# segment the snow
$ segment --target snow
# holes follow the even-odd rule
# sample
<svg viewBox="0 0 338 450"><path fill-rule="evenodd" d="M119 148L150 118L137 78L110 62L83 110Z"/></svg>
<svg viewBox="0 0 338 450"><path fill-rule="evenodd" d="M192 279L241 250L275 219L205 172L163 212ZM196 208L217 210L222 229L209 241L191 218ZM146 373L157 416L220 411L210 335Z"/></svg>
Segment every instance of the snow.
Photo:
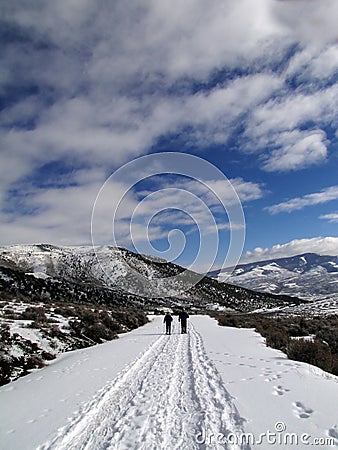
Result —
<svg viewBox="0 0 338 450"><path fill-rule="evenodd" d="M315 341L316 335L308 335L306 336L294 336L290 338L293 340L297 340L312 341L312 342Z"/></svg>
<svg viewBox="0 0 338 450"><path fill-rule="evenodd" d="M18 334L24 338L24 339L29 340L36 343L39 343L42 338L41 336L41 332L39 330L27 327L32 323L32 320L15 320L17 321L12 321L8 323L10 327L10 331L11 335L16 334Z"/></svg>
<svg viewBox="0 0 338 450"><path fill-rule="evenodd" d="M225 282L241 286L255 291L282 294L300 298L306 300L321 300L328 295L334 296L337 295L337 284L330 282L338 277L338 271L337 257L331 256L322 256L315 254L309 255L300 255L289 258L282 258L271 261L260 261L239 266Z"/></svg>
<svg viewBox="0 0 338 450"><path fill-rule="evenodd" d="M50 276L43 272L39 272L37 271L35 272L27 272L27 275L29 275L33 276L38 279L46 279L50 278Z"/></svg>
<svg viewBox="0 0 338 450"><path fill-rule="evenodd" d="M6 275L1 272L0 271L1 275L1 279L6 282L12 282L13 280L12 278Z"/></svg>
<svg viewBox="0 0 338 450"><path fill-rule="evenodd" d="M317 448L331 449L338 444L337 408L333 399L338 397L338 379L312 366L287 359L282 352L266 347L263 338L252 330L219 327L214 319L203 316L192 316L187 335L179 335L176 319L172 336L163 335L162 317L154 317L151 323L123 335L118 340L65 354L47 367L0 388L0 436L1 448L14 450L37 449L155 449L182 450L227 448L232 449L306 449L318 439L332 440ZM308 441L294 446L281 444L287 433L295 433L300 440L307 433ZM280 443L270 443L266 440L259 444L259 434L273 432ZM235 438L240 436L250 438L251 445L236 443Z"/></svg>
<svg viewBox="0 0 338 450"><path fill-rule="evenodd" d="M8 324L10 328L10 333L12 337L15 334L19 335L25 340L38 344L39 348L44 351L50 353L55 353L55 348L52 348L48 339L44 338L42 333L39 329L33 328L29 328L28 325L32 323L32 320L15 320L17 321L9 322ZM19 354L11 351L12 356L18 356L22 354L22 350L19 350ZM64 346L62 344L58 346L61 348ZM58 340L54 339L54 343Z"/></svg>
<svg viewBox="0 0 338 450"><path fill-rule="evenodd" d="M197 319L199 329L204 338L205 348L223 379L227 390L236 398L235 403L242 416L246 419L245 431L258 434L268 430L275 431L274 427L277 422L284 422L287 432L307 433L313 437L324 437L338 433L337 424L338 419L336 403L331 399L338 398L338 378L327 374L319 369L304 363L289 360L282 352L266 347L263 338L252 330L241 330L228 328L224 330L220 327L208 327L207 321ZM296 448L309 448L301 445ZM270 446L275 449L279 446ZM270 448L266 445L262 448Z"/></svg>

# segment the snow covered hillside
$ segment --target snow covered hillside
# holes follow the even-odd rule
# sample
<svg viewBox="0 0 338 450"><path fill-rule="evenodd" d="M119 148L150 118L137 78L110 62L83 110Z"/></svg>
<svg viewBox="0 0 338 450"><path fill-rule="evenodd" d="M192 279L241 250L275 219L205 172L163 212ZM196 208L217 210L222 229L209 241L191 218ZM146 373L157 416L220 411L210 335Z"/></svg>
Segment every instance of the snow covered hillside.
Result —
<svg viewBox="0 0 338 450"><path fill-rule="evenodd" d="M59 303L54 304L41 302L35 303L28 299L19 299L15 298L0 301L0 385L10 382L34 369L43 367L49 361L53 359L60 353L90 346L116 338L118 333L131 330L147 322L147 317L143 311L114 308L110 309L103 306L99 306L70 303L65 304Z"/></svg>
<svg viewBox="0 0 338 450"><path fill-rule="evenodd" d="M312 366L287 359L283 353L265 346L263 338L251 330L219 327L212 318L196 316L191 318L187 335L178 334L178 322L171 336L163 335L162 317L129 333L122 335L120 339L97 346L69 353L53 362L47 367L0 388L0 436L1 448L14 450L47 449L142 449L146 450L221 449L306 449L310 447L329 449L338 445L338 419L335 399L338 395L338 379Z"/></svg>
<svg viewBox="0 0 338 450"><path fill-rule="evenodd" d="M338 256L323 256L312 253L307 253L293 257L264 261L260 261L253 263L238 265L232 274L226 281L236 285L263 292L267 292L294 296L308 300L338 300ZM215 271L208 274L220 281L222 280L222 271Z"/></svg>
<svg viewBox="0 0 338 450"><path fill-rule="evenodd" d="M172 287L175 291L175 296L171 296L170 281L178 274L185 270L180 266L133 253L125 249L107 246L94 249L90 246L86 247L60 247L44 244L37 245L15 245L0 248L0 284L8 288L12 285L16 285L17 291L22 283L27 285L26 292L32 286L31 293L39 290L53 301L55 297L78 301L81 295L81 301L93 302L93 298L99 299L101 303L119 306L144 305L148 306L165 305L181 305L205 308L211 307L215 309L226 306L237 310L248 311L260 308L268 308L299 303L298 299L276 296L269 294L261 294L221 283L206 277L188 290L182 285L182 281L172 281ZM154 290L163 293L163 280L170 280L165 284L169 286L165 296L147 296L147 292L137 288L137 273L150 280ZM67 292L60 292L65 285ZM129 292L134 285L136 292ZM53 295L54 290L60 291Z"/></svg>

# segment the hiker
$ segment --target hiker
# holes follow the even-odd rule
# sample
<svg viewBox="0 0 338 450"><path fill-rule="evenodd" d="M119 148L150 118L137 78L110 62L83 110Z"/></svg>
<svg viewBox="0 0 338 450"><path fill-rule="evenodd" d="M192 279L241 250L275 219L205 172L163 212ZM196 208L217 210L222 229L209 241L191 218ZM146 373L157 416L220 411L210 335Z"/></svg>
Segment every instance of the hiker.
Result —
<svg viewBox="0 0 338 450"><path fill-rule="evenodd" d="M187 333L187 320L189 317L188 313L184 310L183 311L179 313L178 321L181 322L181 334L186 333Z"/></svg>
<svg viewBox="0 0 338 450"><path fill-rule="evenodd" d="M170 313L168 312L167 312L164 318L164 321L163 321L166 325L166 334L171 334L171 326L173 319Z"/></svg>

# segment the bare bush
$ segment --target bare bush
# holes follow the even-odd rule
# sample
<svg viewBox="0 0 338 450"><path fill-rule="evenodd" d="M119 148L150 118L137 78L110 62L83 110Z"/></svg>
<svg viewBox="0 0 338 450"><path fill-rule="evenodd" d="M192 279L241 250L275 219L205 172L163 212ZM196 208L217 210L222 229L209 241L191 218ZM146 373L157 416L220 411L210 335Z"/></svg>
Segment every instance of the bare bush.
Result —
<svg viewBox="0 0 338 450"><path fill-rule="evenodd" d="M330 348L326 345L316 340L314 341L303 339L297 340L291 340L287 349L287 356L291 359L308 363L317 366L326 371L330 372L333 368L333 359L332 354Z"/></svg>

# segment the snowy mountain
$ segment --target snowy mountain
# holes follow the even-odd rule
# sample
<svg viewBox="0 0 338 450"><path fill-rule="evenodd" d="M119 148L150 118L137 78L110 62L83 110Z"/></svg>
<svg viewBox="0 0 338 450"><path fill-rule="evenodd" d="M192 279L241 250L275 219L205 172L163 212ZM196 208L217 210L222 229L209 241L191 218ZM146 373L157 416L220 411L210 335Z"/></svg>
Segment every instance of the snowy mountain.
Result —
<svg viewBox="0 0 338 450"><path fill-rule="evenodd" d="M108 304L114 306L177 306L182 305L213 309L220 307L227 307L242 311L249 311L259 308L268 308L300 303L297 299L257 293L218 282L206 277L202 279L193 287L186 291L181 280L171 281L172 277L185 271L182 267L146 256L133 253L125 249L107 246L93 249L93 247L58 247L45 244L39 245L14 245L0 248L0 287L13 291L19 291L23 294L44 296L53 300L66 300ZM141 275L152 282L152 296L147 296L148 292L138 280ZM164 286L167 287L166 298L162 295ZM193 280L196 275L192 272L187 272ZM129 292L132 286L135 292ZM175 297L171 296L174 291ZM158 292L158 297L154 296Z"/></svg>
<svg viewBox="0 0 338 450"><path fill-rule="evenodd" d="M305 253L295 256L246 264L238 265L231 275L226 281L233 284L262 292L268 292L278 294L283 294L297 297L308 300L322 300L333 299L338 300L338 256L322 256L312 253ZM222 280L222 271L215 271L208 274L220 281Z"/></svg>

